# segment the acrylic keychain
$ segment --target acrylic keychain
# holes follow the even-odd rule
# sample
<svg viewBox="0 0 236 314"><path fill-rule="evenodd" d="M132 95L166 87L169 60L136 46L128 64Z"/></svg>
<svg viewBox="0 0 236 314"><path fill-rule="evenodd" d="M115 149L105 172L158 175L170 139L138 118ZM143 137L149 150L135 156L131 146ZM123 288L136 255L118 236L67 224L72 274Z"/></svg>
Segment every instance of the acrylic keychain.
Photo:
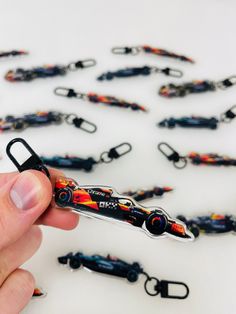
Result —
<svg viewBox="0 0 236 314"><path fill-rule="evenodd" d="M200 236L200 234L205 234L209 235L212 234L216 234L235 233L236 231L236 217L232 215L228 215L212 213L213 214L209 215L197 216L189 219L182 215L177 216L177 220L178 219L184 222L195 237L196 238Z"/></svg>
<svg viewBox="0 0 236 314"><path fill-rule="evenodd" d="M6 73L5 78L7 81L12 82L19 82L26 81L28 82L38 78L45 78L58 76L62 76L66 75L69 71L75 71L79 69L82 69L94 66L96 65L96 61L93 59L88 59L84 60L80 60L76 62L72 62L67 65L63 66L59 65L48 65L37 67L30 69L25 69L19 68L15 70L10 70Z"/></svg>
<svg viewBox="0 0 236 314"><path fill-rule="evenodd" d="M27 128L32 127L38 127L50 125L59 125L65 122L70 125L72 125L84 131L89 133L93 133L97 131L97 126L93 123L80 117L75 114L71 113L72 114L66 114L54 111L40 111L38 112L17 117L10 115L7 116L3 119L0 118L0 132L11 131L21 131Z"/></svg>
<svg viewBox="0 0 236 314"><path fill-rule="evenodd" d="M101 153L100 157L97 161L93 157L83 158L78 157L74 156L64 155L66 156L60 156L48 157L40 156L40 158L44 164L56 168L67 169L80 170L84 170L88 172L92 171L94 166L99 164L112 162L115 159L117 159L128 153L132 150L132 147L130 143L124 142L112 148L108 151Z"/></svg>
<svg viewBox="0 0 236 314"><path fill-rule="evenodd" d="M125 195L131 196L134 200L138 201L142 201L147 200L153 198L157 196L162 196L166 193L173 191L174 190L170 187L164 187L154 186L153 188L149 189L130 190L122 193Z"/></svg>
<svg viewBox="0 0 236 314"><path fill-rule="evenodd" d="M144 46L140 46L120 47L115 47L111 50L113 54L132 55L136 55L142 52L147 54L151 54L159 56L167 57L187 62L194 63L193 59L185 56L183 55L178 54L159 48L152 47L147 45L142 45Z"/></svg>
<svg viewBox="0 0 236 314"><path fill-rule="evenodd" d="M146 66L138 67L129 67L115 71L111 72L113 71L106 72L102 74L98 77L97 78L98 81L103 81L107 80L109 81L114 79L115 78L125 78L139 76L148 76L155 73L156 74L163 74L167 76L175 77L176 78L180 78L183 76L183 72L179 70L175 69L172 69L168 67L166 68L159 68L154 66L150 66L144 65Z"/></svg>
<svg viewBox="0 0 236 314"><path fill-rule="evenodd" d="M165 127L171 129L176 128L174 127L179 126L183 128L200 128L213 129L211 130L217 129L220 123L228 123L232 121L236 116L236 105L235 105L225 112L221 114L220 118L215 117L207 118L198 116L194 116L177 118L172 118L165 119L158 123L157 126L161 127Z"/></svg>
<svg viewBox="0 0 236 314"><path fill-rule="evenodd" d="M193 165L199 165L220 166L236 166L236 159L231 158L227 156L221 156L217 154L208 153L206 154L201 154L194 152L192 152L186 155L181 155L176 151L168 144L164 142L162 142L158 144L158 149L167 159L173 163L174 167L178 169L182 169L186 167L188 162L190 161Z"/></svg>
<svg viewBox="0 0 236 314"><path fill-rule="evenodd" d="M182 97L186 96L190 94L197 94L206 92L211 91L215 91L219 89L224 90L236 84L236 76L234 75L221 81L200 80L196 80L178 85L173 83L166 85L161 86L159 90L159 95L168 98Z"/></svg>
<svg viewBox="0 0 236 314"><path fill-rule="evenodd" d="M189 294L189 288L185 283L181 282L172 281L164 280L160 280L155 277L151 277L145 272L140 264L136 262L134 262L131 264L109 254L106 257L98 254L94 255L86 255L80 252L74 253L71 252L64 256L57 257L59 264L67 266L73 270L78 270L82 266L86 269L100 273L106 274L122 278L126 278L129 282L133 283L138 281L140 274L146 277L144 284L144 288L146 293L151 296L155 296L160 295L161 298L180 299L186 299ZM182 287L184 293L181 295L174 294L170 294L170 287L173 291L174 286Z"/></svg>
<svg viewBox="0 0 236 314"><path fill-rule="evenodd" d="M28 52L23 50L13 50L9 51L0 51L0 58L6 58L19 56L28 55Z"/></svg>
<svg viewBox="0 0 236 314"><path fill-rule="evenodd" d="M117 97L109 96L99 95L95 93L86 93L88 94L78 92L73 89L64 87L57 87L54 91L55 94L59 96L64 96L64 97L81 99L82 100L87 101L98 104L98 103L105 104L105 105L119 107L124 108L131 109L135 111L141 111L146 112L147 110L145 107L132 102L128 102L124 100L116 98Z"/></svg>
<svg viewBox="0 0 236 314"><path fill-rule="evenodd" d="M149 236L153 238L158 238L164 236L172 237L178 240L188 241L193 239L192 233L186 228L185 224L178 220L171 218L161 207L155 207L147 208L140 204L130 197L118 194L112 187L105 186L91 185L82 186L77 184L75 180L64 177L60 177L56 179L54 190L54 199L55 203L58 208L70 208L74 211L86 216L102 219L114 222L121 222L144 232ZM6 150L8 156L20 172L31 169L42 171L50 178L48 170L42 161L25 140L21 138L16 138L8 143ZM11 153L12 146L16 143L21 143L26 150L30 153L30 157L21 165Z"/></svg>

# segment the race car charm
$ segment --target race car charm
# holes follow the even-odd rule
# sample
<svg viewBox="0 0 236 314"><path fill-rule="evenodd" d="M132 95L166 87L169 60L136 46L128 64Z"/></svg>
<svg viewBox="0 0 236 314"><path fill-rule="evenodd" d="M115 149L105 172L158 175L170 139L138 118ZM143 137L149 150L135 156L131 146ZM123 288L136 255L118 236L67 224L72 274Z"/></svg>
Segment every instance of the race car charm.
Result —
<svg viewBox="0 0 236 314"><path fill-rule="evenodd" d="M150 208L146 208L138 203L130 197L118 194L113 188L100 186L81 186L77 184L75 180L63 177L56 178L54 189L54 197L56 205L60 208L70 208L74 211L89 217L94 217L107 220L121 222L143 231L152 238L157 238L161 236L168 236L180 240L188 241L194 239L191 233L181 221L172 218L162 209L158 207ZM37 154L33 150L26 141L21 138L17 138L10 141L7 146L6 151L8 156L20 172L26 170L33 169L41 171L50 177L49 171ZM30 154L30 157L21 165L11 152L12 146L16 143L21 143Z"/></svg>
<svg viewBox="0 0 236 314"><path fill-rule="evenodd" d="M71 88L61 87L57 87L54 91L55 95L71 98L75 98L90 102L96 104L104 104L111 107L117 107L130 109L134 111L138 111L147 112L147 110L144 106L140 105L135 102L130 102L120 99L117 98L113 96L108 96L100 95L95 93L91 93L91 92L86 94L84 93L78 92Z"/></svg>
<svg viewBox="0 0 236 314"><path fill-rule="evenodd" d="M196 80L178 85L171 83L170 84L161 86L159 90L159 95L167 98L182 97L186 96L190 94L197 94L206 92L211 91L215 91L218 89L224 90L236 84L236 76L234 75L221 81L215 82L217 81L203 80Z"/></svg>
<svg viewBox="0 0 236 314"><path fill-rule="evenodd" d="M125 142L113 147L108 151L106 151L100 154L100 158L96 161L93 157L83 158L76 156L64 155L66 156L58 156L48 157L40 156L41 159L43 163L52 167L57 168L67 169L82 170L89 172L93 170L94 166L100 164L109 163L115 159L117 159L128 153L132 150L132 147L130 143Z"/></svg>
<svg viewBox="0 0 236 314"><path fill-rule="evenodd" d="M176 239L191 240L193 235L186 229L185 225L176 220L171 218L162 208L156 207L150 209L143 206L130 197L118 194L112 187L96 186L81 186L77 184L75 180L63 177L56 180L54 189L55 195L55 204L60 207L70 208L77 212L86 216L105 219L122 222L144 231L148 235L154 238L166 235Z"/></svg>
<svg viewBox="0 0 236 314"><path fill-rule="evenodd" d="M157 196L163 196L164 194L174 190L170 187L164 187L154 186L153 188L149 189L130 190L122 193L125 195L131 196L134 200L138 201L142 201L147 200L153 198Z"/></svg>
<svg viewBox="0 0 236 314"><path fill-rule="evenodd" d="M236 105L235 105L225 112L221 114L220 118L214 117L207 118L203 117L195 116L176 118L172 118L165 119L158 123L157 125L160 127L165 127L171 129L176 128L174 127L179 126L183 128L193 128L202 129L204 128L213 130L218 128L219 124L224 122L227 123L231 122L236 116Z"/></svg>
<svg viewBox="0 0 236 314"><path fill-rule="evenodd" d="M146 45L142 45L144 46L140 46L120 47L116 47L112 48L111 52L115 54L130 55L136 55L142 52L146 53L147 54L151 54L163 57L167 57L187 62L194 63L193 59L180 54L178 54L168 51L164 49L153 47Z"/></svg>
<svg viewBox="0 0 236 314"><path fill-rule="evenodd" d="M99 81L109 80L108 81L115 79L113 78L125 78L139 76L148 76L155 73L156 74L163 74L167 76L173 76L171 77L181 78L183 75L182 71L176 69L172 69L168 67L166 68L160 68L153 66L145 66L141 67L131 67L122 69L115 71L110 71L102 74L96 79Z"/></svg>
<svg viewBox="0 0 236 314"><path fill-rule="evenodd" d="M178 169L182 169L186 167L188 162L190 162L194 165L198 165L219 166L236 166L236 159L228 157L229 156L221 156L217 154L213 153L201 154L195 152L191 152L186 155L181 155L176 151L168 144L164 142L160 142L157 147L160 152L171 162L173 163L174 167Z"/></svg>
<svg viewBox="0 0 236 314"><path fill-rule="evenodd" d="M58 76L62 76L66 75L69 71L75 71L79 69L82 69L90 67L96 65L96 61L93 59L88 59L84 60L80 60L75 62L72 62L67 65L46 65L30 69L26 69L18 68L15 70L10 70L6 73L5 78L7 81L12 82L24 82L22 81L28 82L34 80L38 78L46 78Z"/></svg>
<svg viewBox="0 0 236 314"><path fill-rule="evenodd" d="M64 256L57 257L59 264L67 266L74 270L81 268L81 266L92 271L122 278L126 278L129 282L133 283L138 281L140 275L144 275L146 279L144 283L144 288L147 294L151 296L159 295L163 298L182 299L186 299L189 293L189 288L185 283L181 282L162 280L160 280L155 277L150 277L143 269L139 263L135 262L130 264L120 259L109 254L105 257L97 254L91 256L85 255L80 252L75 253L75 254L71 252ZM169 288L175 285L182 286L185 293L181 295L169 294Z"/></svg>
<svg viewBox="0 0 236 314"><path fill-rule="evenodd" d="M0 51L0 58L6 58L19 56L28 55L28 52L23 50L13 50L9 51Z"/></svg>
<svg viewBox="0 0 236 314"><path fill-rule="evenodd" d="M65 121L68 125L73 125L77 128L79 128L84 131L89 133L93 133L97 131L97 126L91 122L80 117L75 114L65 114L60 112L50 111L39 111L35 113L25 114L21 116L17 116L9 115L4 118L0 118L0 132L11 131L21 131L27 128L32 127L37 127L51 125L60 125Z"/></svg>
<svg viewBox="0 0 236 314"><path fill-rule="evenodd" d="M222 234L236 232L236 217L232 215L226 215L213 213L210 215L199 216L189 219L182 215L177 216L178 219L184 222L191 231L195 237L195 238L199 237L200 234Z"/></svg>

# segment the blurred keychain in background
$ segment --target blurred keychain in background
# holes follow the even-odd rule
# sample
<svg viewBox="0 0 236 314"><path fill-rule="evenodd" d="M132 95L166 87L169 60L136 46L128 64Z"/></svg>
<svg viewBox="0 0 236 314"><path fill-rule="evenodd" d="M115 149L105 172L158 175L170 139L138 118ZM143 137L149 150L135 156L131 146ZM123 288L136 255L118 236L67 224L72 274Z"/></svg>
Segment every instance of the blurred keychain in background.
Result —
<svg viewBox="0 0 236 314"><path fill-rule="evenodd" d="M6 58L19 56L28 55L28 52L23 50L13 50L9 51L0 51L0 58Z"/></svg>
<svg viewBox="0 0 236 314"><path fill-rule="evenodd" d="M161 86L159 90L159 95L167 98L182 97L186 96L190 94L197 94L206 92L211 91L215 91L218 89L224 90L236 84L236 76L234 75L221 81L215 82L217 81L201 80L196 80L178 85L172 83L165 85Z"/></svg>
<svg viewBox="0 0 236 314"><path fill-rule="evenodd" d="M194 60L191 58L187 57L183 55L178 54L159 48L152 47L147 45L142 45L144 46L139 46L119 47L115 47L111 50L113 54L126 55L136 55L142 52L144 53L151 54L163 57L167 57L187 62L194 63Z"/></svg>
<svg viewBox="0 0 236 314"><path fill-rule="evenodd" d="M236 231L236 217L232 215L226 215L213 213L210 215L204 215L191 218L187 218L183 215L178 215L177 218L178 219L184 222L195 237L195 238L199 237L200 234L216 234L235 233Z"/></svg>
<svg viewBox="0 0 236 314"><path fill-rule="evenodd" d="M94 166L98 164L105 163L109 163L113 161L115 159L117 159L124 155L128 153L132 150L132 145L126 142L125 143L121 143L121 144L110 149L109 151L101 153L100 158L99 160L95 160L93 157L83 158L78 157L69 155L61 156L48 157L40 156L40 158L44 164L48 165L55 168L69 169L78 170L84 170L88 172L92 171Z"/></svg>
<svg viewBox="0 0 236 314"><path fill-rule="evenodd" d="M217 129L220 123L228 123L232 121L236 116L236 105L235 105L225 112L221 114L220 118L215 117L207 118L203 117L195 116L176 118L170 117L172 118L165 119L158 123L157 125L160 127L165 127L171 129L176 128L174 127L179 126L185 128L200 128L213 129L211 130Z"/></svg>
<svg viewBox="0 0 236 314"><path fill-rule="evenodd" d="M146 277L144 284L144 288L146 293L151 296L155 296L160 295L161 298L180 299L184 299L188 297L189 293L189 288L185 283L181 282L174 281L160 280L155 277L151 277L145 272L140 264L136 262L130 264L116 257L109 254L106 257L98 254L94 255L86 255L80 252L74 253L71 252L64 256L58 257L58 263L62 265L69 266L73 270L78 270L82 266L86 269L100 273L106 274L117 277L122 278L126 278L129 282L133 283L138 281L140 274ZM182 287L182 295L170 294L170 288L173 294L174 286L178 286L178 294L179 292L179 288Z"/></svg>
<svg viewBox="0 0 236 314"><path fill-rule="evenodd" d="M64 121L68 124L73 125L77 128L79 128L84 131L90 133L94 133L97 129L96 125L80 117L75 114L66 114L58 112L52 111L47 112L45 111L40 111L30 114L26 114L22 116L18 117L12 116L14 115L9 115L4 118L0 118L0 132L11 131L21 131L29 127L38 127L50 125L61 125Z"/></svg>
<svg viewBox="0 0 236 314"><path fill-rule="evenodd" d="M181 155L176 151L168 144L164 142L162 142L158 144L158 149L167 159L173 163L174 167L178 169L182 169L186 167L189 160L192 164L197 165L221 166L236 166L236 159L231 158L227 156L221 156L217 154L207 153L209 154L201 154L194 152L192 152L186 155Z"/></svg>
<svg viewBox="0 0 236 314"><path fill-rule="evenodd" d="M132 226L136 229L144 232L152 238L158 238L164 236L172 237L177 240L189 241L194 239L192 234L181 221L171 218L161 207L145 207L130 197L119 194L111 187L107 186L89 185L84 186L78 185L76 181L72 179L64 177L58 177L55 182L54 191L54 197L55 203L58 208L70 208L74 211L88 217L92 217L115 222L120 222L127 225ZM42 161L25 140L21 138L17 138L10 141L7 146L6 151L8 156L20 172L31 169L41 171L50 177L49 171ZM21 143L26 150L30 153L30 157L24 162L21 165L11 153L12 146L16 143Z"/></svg>
<svg viewBox="0 0 236 314"><path fill-rule="evenodd" d="M6 73L5 78L7 81L12 82L19 82L26 81L28 82L38 78L45 78L58 76L62 76L66 75L69 71L75 71L79 69L82 69L94 66L96 65L96 61L93 59L88 59L84 60L80 60L76 62L72 62L65 66L57 65L45 65L40 67L36 67L31 69L25 69L19 68L15 70L10 70Z"/></svg>
<svg viewBox="0 0 236 314"><path fill-rule="evenodd" d="M109 81L114 79L115 78L125 78L139 76L148 76L155 73L156 74L163 74L167 76L175 77L176 78L180 78L183 76L183 72L179 70L175 69L172 69L168 67L164 68L159 68L155 66L145 66L141 67L129 67L115 71L111 72L113 71L106 72L97 77L97 80L100 81L108 80Z"/></svg>
<svg viewBox="0 0 236 314"><path fill-rule="evenodd" d="M164 194L174 190L170 187L161 187L155 186L151 189L147 189L131 190L122 193L125 195L131 196L131 197L137 201L142 201L147 200L153 198L157 196L163 196Z"/></svg>
<svg viewBox="0 0 236 314"><path fill-rule="evenodd" d="M147 112L147 109L143 106L136 104L138 103L133 103L122 100L112 96L109 96L99 95L95 93L86 93L88 94L78 92L73 89L64 87L57 87L54 91L55 95L62 96L70 98L75 98L94 103L101 103L110 106L112 106L131 109L135 111L140 111Z"/></svg>

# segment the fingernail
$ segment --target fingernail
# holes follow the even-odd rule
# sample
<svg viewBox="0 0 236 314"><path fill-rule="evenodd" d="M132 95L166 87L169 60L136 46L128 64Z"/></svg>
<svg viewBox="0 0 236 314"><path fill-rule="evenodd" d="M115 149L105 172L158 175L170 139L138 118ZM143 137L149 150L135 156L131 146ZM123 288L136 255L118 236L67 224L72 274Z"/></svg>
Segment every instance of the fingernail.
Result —
<svg viewBox="0 0 236 314"><path fill-rule="evenodd" d="M17 208L24 210L28 210L34 207L38 202L40 195L41 186L40 182L36 176L31 172L22 172L17 179L11 188L10 193L10 198Z"/></svg>

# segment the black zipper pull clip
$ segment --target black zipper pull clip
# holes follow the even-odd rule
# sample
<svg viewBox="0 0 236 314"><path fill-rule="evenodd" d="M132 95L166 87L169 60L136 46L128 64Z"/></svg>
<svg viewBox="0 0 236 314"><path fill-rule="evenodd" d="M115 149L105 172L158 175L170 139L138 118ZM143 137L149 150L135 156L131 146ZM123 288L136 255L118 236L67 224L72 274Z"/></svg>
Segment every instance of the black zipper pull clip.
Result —
<svg viewBox="0 0 236 314"><path fill-rule="evenodd" d="M236 76L234 75L230 77L216 83L216 86L221 89L225 89L232 86L236 84Z"/></svg>
<svg viewBox="0 0 236 314"><path fill-rule="evenodd" d="M19 172L23 172L23 171L32 169L37 170L42 172L49 178L51 177L47 168L39 157L35 152L25 140L21 138L15 138L9 142L6 148L6 152L8 156L14 164L18 170ZM30 154L30 157L25 161L21 164L19 163L12 153L11 150L12 146L16 143L21 143L26 149Z"/></svg>
<svg viewBox="0 0 236 314"><path fill-rule="evenodd" d="M80 99L84 99L86 98L86 94L76 92L75 90L71 88L62 87L58 87L54 89L54 91L55 95L60 96L71 98L75 98L73 97Z"/></svg>
<svg viewBox="0 0 236 314"><path fill-rule="evenodd" d="M220 115L222 116L221 117L220 121L227 123L232 122L230 121L236 117L236 105L235 105L232 107L224 113Z"/></svg>
<svg viewBox="0 0 236 314"><path fill-rule="evenodd" d="M67 66L68 70L72 71L76 71L77 69L81 69L95 66L96 64L96 60L92 59L88 59L84 60L80 60L76 62L72 62Z"/></svg>
<svg viewBox="0 0 236 314"><path fill-rule="evenodd" d="M180 156L178 152L177 152L168 144L164 142L162 142L158 144L158 150L170 161L172 161L175 167L175 168L179 169L183 169L187 164L187 160L185 156Z"/></svg>
<svg viewBox="0 0 236 314"><path fill-rule="evenodd" d="M113 159L117 159L124 155L128 153L132 150L132 147L130 143L125 142L121 144L112 148L107 152L103 152L100 156L100 162L105 163L110 163Z"/></svg>
<svg viewBox="0 0 236 314"><path fill-rule="evenodd" d="M146 279L144 284L144 288L147 294L151 296L155 296L160 295L162 299L163 298L178 299L185 299L187 298L189 294L189 290L188 286L184 283L183 282L171 281L163 280L159 280L155 277L149 277L145 272L144 275L146 275L147 279ZM182 286L185 293L181 294L182 295L173 294L169 294L169 287L171 286ZM152 287L151 285L152 282Z"/></svg>
<svg viewBox="0 0 236 314"><path fill-rule="evenodd" d="M113 49L111 50L113 54L127 54L125 55L129 54L136 55L141 51L140 47L113 47L115 48L111 48Z"/></svg>
<svg viewBox="0 0 236 314"><path fill-rule="evenodd" d="M68 124L72 125L72 124L77 128L79 128L84 131L88 133L95 133L97 129L97 127L94 123L90 122L89 121L79 117L75 114L69 114L65 116L65 120Z"/></svg>

